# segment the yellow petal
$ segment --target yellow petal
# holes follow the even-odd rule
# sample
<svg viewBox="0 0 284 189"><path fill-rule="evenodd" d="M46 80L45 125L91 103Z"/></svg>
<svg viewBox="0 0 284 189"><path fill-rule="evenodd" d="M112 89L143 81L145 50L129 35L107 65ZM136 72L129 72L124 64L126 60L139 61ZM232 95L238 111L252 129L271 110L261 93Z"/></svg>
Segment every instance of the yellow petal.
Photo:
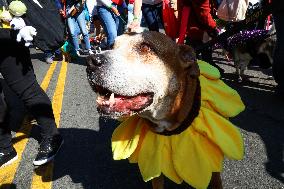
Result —
<svg viewBox="0 0 284 189"><path fill-rule="evenodd" d="M225 117L234 117L245 109L245 107L238 93L233 89L226 85L223 81L219 80L209 80L202 76L199 77L200 80L202 101L208 101L210 104L214 109L216 111Z"/></svg>
<svg viewBox="0 0 284 189"><path fill-rule="evenodd" d="M220 78L220 73L218 69L211 65L201 60L198 60L197 62L200 70L200 74L204 76L209 79L214 80L216 80Z"/></svg>
<svg viewBox="0 0 284 189"><path fill-rule="evenodd" d="M146 134L149 130L148 121L145 121L145 119L141 119L140 126L141 124L141 130L139 139L138 144L135 150L128 159L130 163L138 163L138 159L141 147L142 144Z"/></svg>
<svg viewBox="0 0 284 189"><path fill-rule="evenodd" d="M208 156L208 160L211 166L212 170L212 172L221 172L223 167L223 163L224 155L220 148L215 144L207 138L205 137L204 139L200 141L200 144L205 152Z"/></svg>
<svg viewBox="0 0 284 189"><path fill-rule="evenodd" d="M142 144L139 155L138 159L138 163L140 171L144 180L144 181L148 181L156 177L160 176L161 172L161 168L162 148L164 144L164 137L166 136L161 136L156 134L152 132L147 132Z"/></svg>
<svg viewBox="0 0 284 189"><path fill-rule="evenodd" d="M145 120L140 122L142 127L139 140L138 145L136 149L129 158L128 158L131 163L137 163L138 161L139 154L141 153L140 161L142 161L138 164L140 165L140 169L144 170L149 169L142 166L149 166L149 164L144 162L144 157L143 153L146 151L141 149L142 142L145 148L147 147L145 146L151 144L147 148L155 148L152 150L156 151L160 151L160 158L158 158L157 154L154 154L155 157L149 156L149 154L150 154L148 149L146 150L147 156L146 162L150 162L151 168L154 164L157 165L161 165L160 171L157 173L156 172L152 173L147 173L151 171L150 170L142 177L147 181L155 177L155 176L159 176L159 173L161 172L170 179L175 182L179 184L183 181L182 180L176 173L173 164L172 159L172 155L170 143L170 138L168 137L160 136L162 138L158 139L155 137L148 137L153 135L149 134L148 136L145 140L145 136L147 132L151 132L153 131L149 131L149 122ZM153 139L162 140L163 145L158 145L152 146L156 143L153 141L150 140ZM143 141L147 141L148 142L143 142ZM159 138L159 134L157 137ZM156 161L157 159L158 163Z"/></svg>
<svg viewBox="0 0 284 189"><path fill-rule="evenodd" d="M138 144L139 139L139 135L141 128L141 126L139 126L139 120L141 120L142 119L137 116L132 116L123 122L117 127L113 133L112 138L112 145L113 159L116 160L125 159L129 157L135 150Z"/></svg>
<svg viewBox="0 0 284 189"><path fill-rule="evenodd" d="M228 158L233 159L239 160L243 158L244 153L244 149L243 142L239 129L234 126L231 122L214 112L205 108L201 108L198 118L195 119L192 125L197 131L204 134L204 136L208 137L211 141L217 145Z"/></svg>
<svg viewBox="0 0 284 189"><path fill-rule="evenodd" d="M167 177L174 182L178 184L181 184L183 180L178 176L176 172L173 164L172 155L172 149L170 137L164 137L164 145L162 151L162 155L161 160L162 158L162 165L161 163L162 169L162 173Z"/></svg>
<svg viewBox="0 0 284 189"><path fill-rule="evenodd" d="M196 188L207 188L210 181L212 172L212 168L210 162L207 158L211 158L210 154L206 154L207 151L202 148L203 140L206 140L206 138L200 134L194 131L194 130L190 128L178 135L172 136L172 146L173 158L174 166L178 175L186 182Z"/></svg>

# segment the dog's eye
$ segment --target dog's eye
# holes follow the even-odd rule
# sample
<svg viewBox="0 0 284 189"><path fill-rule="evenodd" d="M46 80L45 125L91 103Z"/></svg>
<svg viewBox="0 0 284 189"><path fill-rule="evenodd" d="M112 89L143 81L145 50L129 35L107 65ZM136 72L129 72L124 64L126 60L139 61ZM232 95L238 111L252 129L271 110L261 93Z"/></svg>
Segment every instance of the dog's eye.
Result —
<svg viewBox="0 0 284 189"><path fill-rule="evenodd" d="M151 51L151 46L150 45L146 43L142 43L139 48L140 52L142 53L146 53L150 51Z"/></svg>

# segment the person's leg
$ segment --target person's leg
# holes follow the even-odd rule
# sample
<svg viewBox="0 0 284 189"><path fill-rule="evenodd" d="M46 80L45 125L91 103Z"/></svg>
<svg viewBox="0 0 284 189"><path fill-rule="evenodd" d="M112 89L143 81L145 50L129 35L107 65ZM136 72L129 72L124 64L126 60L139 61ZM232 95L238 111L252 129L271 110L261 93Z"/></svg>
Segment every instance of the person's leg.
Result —
<svg viewBox="0 0 284 189"><path fill-rule="evenodd" d="M50 51L46 51L44 52L45 58L46 63L50 64L53 63L53 53Z"/></svg>
<svg viewBox="0 0 284 189"><path fill-rule="evenodd" d="M117 36L117 26L115 21L116 19L114 13L112 13L109 9L104 6L99 6L98 9L98 15L100 19L102 25L107 36L107 44L108 48L111 48L113 46L115 39Z"/></svg>
<svg viewBox="0 0 284 189"><path fill-rule="evenodd" d="M284 94L284 74L283 76L284 68L284 24L284 13L278 12L280 13L274 13L273 15L276 31L276 36L277 38L276 45L273 57L273 75L275 80L278 84L278 86L282 93Z"/></svg>
<svg viewBox="0 0 284 189"><path fill-rule="evenodd" d="M7 153L11 151L12 151L13 147L12 146L12 137L10 128L7 126L9 126L6 121L7 121L7 106L4 99L4 96L1 83L0 84L0 153ZM1 82L3 82L2 80Z"/></svg>
<svg viewBox="0 0 284 189"><path fill-rule="evenodd" d="M156 5L156 10L155 8L156 14L156 18L155 18L157 21L159 26L159 22L160 24L164 29L163 15L163 11L162 13L163 9L163 5L164 4L160 3Z"/></svg>
<svg viewBox="0 0 284 189"><path fill-rule="evenodd" d="M89 37L87 28L86 26L85 13L83 10L76 18L76 20L79 26L82 33L85 44L86 49L89 50L90 50L91 46L90 45Z"/></svg>
<svg viewBox="0 0 284 189"><path fill-rule="evenodd" d="M74 17L71 17L67 18L67 21L70 34L75 50L78 51L79 49L78 35L76 30L77 26L77 23Z"/></svg>
<svg viewBox="0 0 284 189"><path fill-rule="evenodd" d="M12 137L10 127L9 129L8 124L2 123L0 123L0 154L1 152L5 153L9 152L13 149L12 142Z"/></svg>
<svg viewBox="0 0 284 189"><path fill-rule="evenodd" d="M142 5L142 12L146 22L148 26L148 29L151 31L155 31L159 32L159 27L157 19L155 13L155 9L153 5L143 4Z"/></svg>
<svg viewBox="0 0 284 189"><path fill-rule="evenodd" d="M63 59L63 55L61 49L60 48L54 51L54 55L53 60L56 61L62 61Z"/></svg>
<svg viewBox="0 0 284 189"><path fill-rule="evenodd" d="M42 165L52 160L55 156L63 143L63 140L57 129L50 99L48 97L38 83L35 76L31 60L29 49L22 44L11 40L6 41L1 41L0 52L1 52L0 59L0 73L2 73L5 82L10 89L16 94L36 120L41 127L41 134L43 139L41 143L39 148L38 153L34 161L34 165Z"/></svg>
<svg viewBox="0 0 284 189"><path fill-rule="evenodd" d="M0 71L3 76L5 81L10 89L17 95L37 121L42 127L42 134L43 138L50 137L58 133L53 113L52 106L50 100L46 94L39 85L36 79L33 69L30 56L29 49L15 42L15 44L11 43L5 48L1 48L1 60Z"/></svg>

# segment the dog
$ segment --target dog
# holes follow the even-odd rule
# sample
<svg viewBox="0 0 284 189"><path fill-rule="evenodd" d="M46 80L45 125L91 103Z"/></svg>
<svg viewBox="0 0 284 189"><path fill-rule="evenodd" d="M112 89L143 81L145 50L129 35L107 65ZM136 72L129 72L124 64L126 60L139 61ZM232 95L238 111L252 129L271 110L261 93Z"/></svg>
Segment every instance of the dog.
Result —
<svg viewBox="0 0 284 189"><path fill-rule="evenodd" d="M130 158L133 163L138 160L135 154L139 154L139 168L144 180L152 180L153 189L164 189L163 174L178 184L184 181L196 188L204 188L209 185L215 189L223 188L220 174L223 157L219 148L206 139L206 130L199 132L193 128L201 126L203 122L198 124L194 122L201 114L206 117L207 108L210 114L217 109L221 112L216 114L216 119L222 119L222 123L227 124L229 120L219 117L223 113L225 118L237 114L244 109L243 105L237 93L218 80L220 74L217 69L204 62L197 61L194 50L190 46L177 44L164 34L152 31L145 31L141 33L130 33L119 36L116 40L113 49L104 51L97 54L88 56L86 60L88 80L92 88L97 94L97 108L102 115L116 119L123 119L122 125L118 126L112 135L114 159L121 159ZM212 99L212 105L206 105L207 101L202 99L207 90L213 89L215 84L223 85L214 91L228 89L230 94L236 95L232 101L240 104L227 106L214 104L213 102L221 93L213 94ZM167 159L167 155L158 155L161 150L154 142L160 140L179 141L175 147L171 144L172 161ZM197 160L186 159L187 162L177 160L187 158L187 154L194 159L202 154L210 146L210 150L215 149L217 153L210 151L207 162L207 155ZM237 131L236 135L240 152L236 159L240 159L243 154L241 136ZM200 147L194 147L196 143L186 143L196 137L201 138L200 142L209 142ZM119 145L124 145L126 140L131 144L123 147L131 150L120 150ZM234 113L226 113L225 107L229 108L234 107ZM196 149L187 153L182 149L183 143L189 150ZM158 138L147 146L143 145L155 137ZM185 133L191 133L192 137L183 138ZM164 162L165 167L161 168L160 160ZM142 148L147 151L146 155L142 153ZM130 130L125 131L120 129L127 129L131 126ZM196 170L190 169L199 165ZM209 82L213 85L205 87ZM234 127L231 132L236 133ZM203 106L207 107L206 112ZM175 163L174 168L171 162ZM204 175L200 173L204 170ZM216 138L216 140L224 140Z"/></svg>
<svg viewBox="0 0 284 189"><path fill-rule="evenodd" d="M245 77L244 73L248 66L250 62L252 62L260 67L260 68L267 69L272 66L273 60L272 58L276 42L275 34L275 30L271 29L270 31L263 35L264 36L259 38L253 39L249 39L245 40L245 43L242 43L234 45L229 52L231 53L236 70L236 74L238 78L238 82L242 82ZM242 35L240 32L239 34L235 34L240 36ZM240 38L236 36L236 38L240 39Z"/></svg>

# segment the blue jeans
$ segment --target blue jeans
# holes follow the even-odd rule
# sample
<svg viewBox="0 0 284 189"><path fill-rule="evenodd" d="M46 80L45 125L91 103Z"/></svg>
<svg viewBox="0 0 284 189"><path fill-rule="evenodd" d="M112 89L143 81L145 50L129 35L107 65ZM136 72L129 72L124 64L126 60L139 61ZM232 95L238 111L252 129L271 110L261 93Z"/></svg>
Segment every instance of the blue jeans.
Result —
<svg viewBox="0 0 284 189"><path fill-rule="evenodd" d="M109 49L113 45L115 40L118 35L117 31L118 31L119 22L119 18L108 8L104 6L99 6L97 7L98 11L98 15L103 27L105 32L107 36L107 46Z"/></svg>
<svg viewBox="0 0 284 189"><path fill-rule="evenodd" d="M82 13L77 13L75 16L71 17L71 16L67 18L68 28L69 26L70 33L74 47L76 51L80 49L79 44L78 38L79 33L80 31L82 33L83 37L86 47L87 51L88 50L91 48L90 44L89 37L86 25L85 15L85 11L80 12ZM78 27L80 30L78 33Z"/></svg>
<svg viewBox="0 0 284 189"><path fill-rule="evenodd" d="M151 31L155 31L159 32L159 24L163 25L162 10L162 3L158 3L160 4L150 5L146 4L142 4L142 12L145 20L148 26L148 29Z"/></svg>

